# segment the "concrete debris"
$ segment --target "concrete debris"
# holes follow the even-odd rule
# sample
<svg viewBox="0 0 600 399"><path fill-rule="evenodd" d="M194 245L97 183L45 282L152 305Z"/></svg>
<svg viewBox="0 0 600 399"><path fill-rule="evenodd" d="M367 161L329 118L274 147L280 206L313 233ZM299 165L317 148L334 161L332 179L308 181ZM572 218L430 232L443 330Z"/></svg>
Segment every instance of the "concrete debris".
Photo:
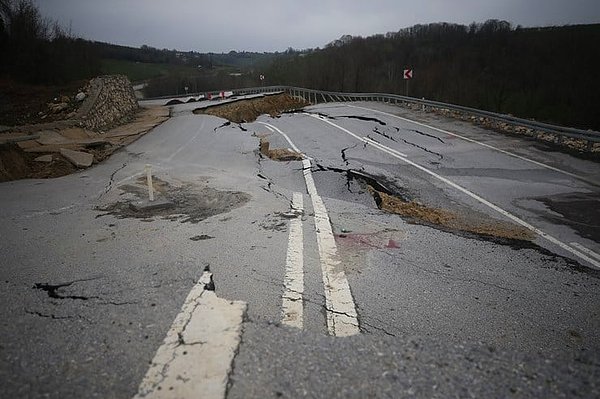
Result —
<svg viewBox="0 0 600 399"><path fill-rule="evenodd" d="M37 162L43 162L48 163L53 161L53 157L51 154L47 154L47 155L40 156L34 159Z"/></svg>
<svg viewBox="0 0 600 399"><path fill-rule="evenodd" d="M92 165L94 159L93 155L85 152L70 150L65 148L61 148L59 153L63 156L77 167L80 168L84 168L88 167Z"/></svg>

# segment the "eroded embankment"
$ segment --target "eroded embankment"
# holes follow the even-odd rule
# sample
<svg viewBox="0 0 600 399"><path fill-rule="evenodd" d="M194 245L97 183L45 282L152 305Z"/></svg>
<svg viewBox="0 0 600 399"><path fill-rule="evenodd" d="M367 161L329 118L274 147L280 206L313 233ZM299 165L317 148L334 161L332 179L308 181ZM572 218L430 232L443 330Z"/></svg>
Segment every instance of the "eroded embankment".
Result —
<svg viewBox="0 0 600 399"><path fill-rule="evenodd" d="M206 114L220 117L235 123L247 123L255 121L260 115L267 114L272 117L276 117L285 112L299 109L309 105L306 101L284 94L268 96L258 98L238 101L221 105L213 106L206 108L200 108L193 111L196 114Z"/></svg>
<svg viewBox="0 0 600 399"><path fill-rule="evenodd" d="M503 239L523 241L530 241L534 239L534 233L523 227L510 223L492 219L483 220L479 219L472 220L458 213L449 210L429 207L414 201L407 201L399 197L381 192L369 186L369 191L373 196L379 208L385 211L407 217L416 222L428 225L437 226L445 230L468 233L478 235Z"/></svg>
<svg viewBox="0 0 600 399"><path fill-rule="evenodd" d="M384 176L378 176L351 169L340 169L316 164L320 171L330 171L344 175L347 181L348 190L350 190L350 182L353 181L359 184L365 192L372 196L376 206L383 211L398 215L410 223L420 224L456 234L487 240L499 241L511 244L531 242L536 236L530 230L509 222L495 219L485 214L468 210L456 205L447 209L423 204L411 196L408 191L396 186Z"/></svg>

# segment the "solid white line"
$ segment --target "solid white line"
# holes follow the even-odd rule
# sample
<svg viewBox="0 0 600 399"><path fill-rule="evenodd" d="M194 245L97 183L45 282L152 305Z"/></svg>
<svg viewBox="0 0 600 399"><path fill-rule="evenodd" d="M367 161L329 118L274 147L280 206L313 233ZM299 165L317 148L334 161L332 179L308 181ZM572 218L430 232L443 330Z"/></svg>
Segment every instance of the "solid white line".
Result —
<svg viewBox="0 0 600 399"><path fill-rule="evenodd" d="M438 128L419 122L386 112L364 107L353 105L346 105L349 107L365 110L385 115L414 124L449 135L457 137L466 141L471 142L519 159L553 171L573 177L591 184L598 185L598 183L594 182L589 179L563 170L513 153L493 146L470 138L462 135Z"/></svg>
<svg viewBox="0 0 600 399"><path fill-rule="evenodd" d="M541 237L591 264L593 268L600 269L600 263L591 257L546 233L485 199L461 186L410 160L405 157L398 154L392 149L380 143L377 148L402 161L428 174L481 203L487 206L524 227L535 233ZM330 121L316 115L309 115L312 117L337 128L342 131L355 137L361 139L356 135Z"/></svg>
<svg viewBox="0 0 600 399"><path fill-rule="evenodd" d="M311 171L311 163L310 159L303 159L303 171L307 189L312 201L319 253L322 271L325 294L327 321L329 334L335 336L348 336L355 335L360 333L356 308L345 273L340 261L328 214L322 198L318 195Z"/></svg>
<svg viewBox="0 0 600 399"><path fill-rule="evenodd" d="M386 147L375 141L367 137L363 137L364 140L371 145L376 147L381 150L385 152L388 152L388 150L396 154L401 156L406 157L406 155L394 149Z"/></svg>
<svg viewBox="0 0 600 399"><path fill-rule="evenodd" d="M586 253L596 259L600 260L600 254L599 254L576 242L571 242L570 244L574 247Z"/></svg>
<svg viewBox="0 0 600 399"><path fill-rule="evenodd" d="M276 127L267 123L263 122L257 122L264 125L268 128L273 131L274 130L281 134L287 141L295 152L300 153L302 153L301 152L286 134L282 131Z"/></svg>
<svg viewBox="0 0 600 399"><path fill-rule="evenodd" d="M302 228L303 198L301 194L294 191L292 201L292 212L297 216L290 223L290 228L286 261L286 272L284 280L284 292L282 298L282 323L294 327L301 329L303 328L303 293L304 287L303 272L303 233Z"/></svg>
<svg viewBox="0 0 600 399"><path fill-rule="evenodd" d="M341 265L327 210L322 199L318 194L311 172L311 160L306 157L303 161L303 172L308 193L312 201L319 254L323 279L328 331L331 336L348 336L355 335L360 333L356 308L344 270ZM258 122L273 129L284 136L294 150L298 153L302 153L282 130L272 125L262 122Z"/></svg>
<svg viewBox="0 0 600 399"><path fill-rule="evenodd" d="M206 271L189 293L180 312L176 317L163 343L158 349L147 373L140 385L134 399L149 398L189 399L196 398L221 399L225 397L227 383L232 361L240 341L241 325L246 307L244 302L219 299L214 292L204 289L211 281L211 274Z"/></svg>

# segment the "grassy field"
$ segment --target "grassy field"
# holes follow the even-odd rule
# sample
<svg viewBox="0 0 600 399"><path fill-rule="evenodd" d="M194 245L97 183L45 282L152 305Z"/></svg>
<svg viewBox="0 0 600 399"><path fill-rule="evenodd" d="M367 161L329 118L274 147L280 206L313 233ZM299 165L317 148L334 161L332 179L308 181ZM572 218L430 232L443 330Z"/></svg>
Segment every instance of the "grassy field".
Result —
<svg viewBox="0 0 600 399"><path fill-rule="evenodd" d="M180 73L192 75L198 72L195 68L186 66L163 64L144 63L121 60L109 59L102 59L102 74L124 74L133 82L137 82L163 76L168 76L176 73Z"/></svg>

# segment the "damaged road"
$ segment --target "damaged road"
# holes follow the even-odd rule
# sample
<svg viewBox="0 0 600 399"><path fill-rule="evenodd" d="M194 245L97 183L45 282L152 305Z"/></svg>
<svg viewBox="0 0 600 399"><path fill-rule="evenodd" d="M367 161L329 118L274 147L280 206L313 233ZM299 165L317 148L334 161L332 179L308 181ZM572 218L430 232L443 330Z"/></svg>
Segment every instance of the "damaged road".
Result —
<svg viewBox="0 0 600 399"><path fill-rule="evenodd" d="M593 258L600 251L596 233L598 192L595 186L539 164L592 180L599 178L596 164L519 146L519 155L538 164L497 151L490 146L512 151L506 137L441 119L415 123L393 117L396 108L379 104L326 104L297 109L307 104L288 98L290 106L267 110L244 100L193 114L192 110L212 104L207 101L172 105L170 119L96 166L59 179L18 181L0 184L0 234L3 238L1 273L0 375L2 396L42 398L133 397L384 397L389 396L598 397L600 338L600 273L590 264L507 215L512 215ZM486 142L488 147L453 136L453 132ZM148 166L155 200L148 201ZM477 198L506 211L504 215Z"/></svg>

